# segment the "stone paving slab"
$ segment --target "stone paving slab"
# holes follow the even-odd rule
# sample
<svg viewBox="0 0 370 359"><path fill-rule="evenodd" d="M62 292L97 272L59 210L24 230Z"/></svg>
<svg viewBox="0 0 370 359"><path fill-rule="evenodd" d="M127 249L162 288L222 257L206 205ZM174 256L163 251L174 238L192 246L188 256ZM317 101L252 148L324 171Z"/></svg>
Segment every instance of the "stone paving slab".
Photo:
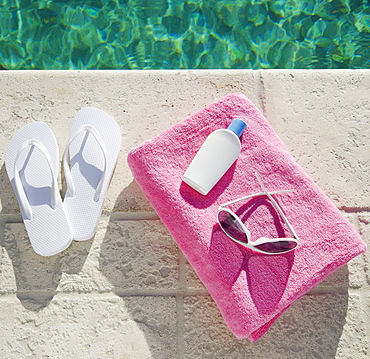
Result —
<svg viewBox="0 0 370 359"><path fill-rule="evenodd" d="M299 301L293 304L289 310L283 314L264 337L255 343L238 342L223 325L223 321L214 303L206 297L186 297L185 302L185 343L187 358L289 358L355 358L355 354L365 359L369 340L365 337L366 329L365 319L360 316L355 317L360 305L359 298L346 295L339 295L323 294L319 296L305 296ZM356 334L361 336L352 343L347 333L342 331L344 326L356 327ZM351 318L346 314L352 310Z"/></svg>
<svg viewBox="0 0 370 359"><path fill-rule="evenodd" d="M318 181L323 189L338 206L355 207L360 208L369 206L370 200L369 186L363 185L370 182L370 103L369 98L370 80L366 72L348 71L304 71L297 74L290 72L272 71L262 73L265 100L264 113L279 134L284 138L284 142L293 155L311 176L314 180Z"/></svg>
<svg viewBox="0 0 370 359"><path fill-rule="evenodd" d="M223 96L235 92L241 92L248 96L264 114L298 162L326 193L370 245L370 99L368 93L370 86L370 70L296 71L203 70L192 71L0 71L0 250L0 358L11 358L190 358L365 358L369 357L370 325L367 320L370 310L369 253L360 255L338 270L295 303L278 319L264 337L256 343L236 339L226 326L216 306L134 180L126 162L127 153L132 148ZM104 205L104 210L95 238L85 242L74 242L63 253L47 258L39 257L31 248L4 165L4 153L8 142L19 128L35 120L46 122L55 133L60 149L60 159L68 139L70 125L77 111L84 106L100 107L114 117L122 130L123 142L119 159ZM60 179L62 193L64 184Z"/></svg>
<svg viewBox="0 0 370 359"><path fill-rule="evenodd" d="M34 306L22 306L19 302L0 298L0 303L2 310L0 316L0 329L2 334L0 338L0 357L5 358L43 358L47 357L54 358L173 358L176 351L176 302L174 298L168 297L132 297L122 299L116 296L104 295L85 296L77 294L69 297L57 296L42 310L38 311Z"/></svg>

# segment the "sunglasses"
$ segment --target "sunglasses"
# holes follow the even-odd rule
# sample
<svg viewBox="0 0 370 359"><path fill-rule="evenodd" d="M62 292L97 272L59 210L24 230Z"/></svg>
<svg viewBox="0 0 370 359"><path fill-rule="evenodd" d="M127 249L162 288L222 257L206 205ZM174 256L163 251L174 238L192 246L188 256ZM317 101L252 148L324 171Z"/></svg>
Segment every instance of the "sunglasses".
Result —
<svg viewBox="0 0 370 359"><path fill-rule="evenodd" d="M284 253L294 250L298 246L299 240L297 235L292 226L289 222L281 208L272 196L278 194L292 192L295 190L285 190L269 192L266 189L258 173L256 173L257 179L263 191L263 192L250 195L225 203L219 206L218 211L218 222L224 233L231 239L242 246L261 253L272 255ZM283 220L293 237L294 238L278 238L272 239L264 237L260 237L255 241L251 242L251 233L245 226L239 217L230 208L224 208L240 201L251 199L260 196L267 196L270 201Z"/></svg>

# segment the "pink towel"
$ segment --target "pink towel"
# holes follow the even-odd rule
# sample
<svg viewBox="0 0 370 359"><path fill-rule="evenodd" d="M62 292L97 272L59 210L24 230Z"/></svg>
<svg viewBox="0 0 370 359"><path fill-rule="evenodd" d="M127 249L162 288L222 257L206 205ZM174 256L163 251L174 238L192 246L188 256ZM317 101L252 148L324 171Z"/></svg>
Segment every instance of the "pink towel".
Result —
<svg viewBox="0 0 370 359"><path fill-rule="evenodd" d="M357 255L365 251L367 247L358 234L346 219L295 161L268 122L253 104L243 94L230 94L130 151L128 158L129 165L137 182L215 301L226 323L238 339L247 338L252 341L258 340L290 305L341 266ZM268 191L292 189L296 191L274 195L298 235L300 243L296 251L274 256L256 253L230 240L220 229L217 220L217 211L220 204L247 195L262 191L254 174L258 171ZM242 149L238 159L207 196L201 195L182 181L182 176L198 150L208 135L215 130L227 128L234 118L242 119L249 125L241 137ZM285 225L265 196L252 200L235 204L231 208L239 214L252 234L252 241L261 236L290 236Z"/></svg>

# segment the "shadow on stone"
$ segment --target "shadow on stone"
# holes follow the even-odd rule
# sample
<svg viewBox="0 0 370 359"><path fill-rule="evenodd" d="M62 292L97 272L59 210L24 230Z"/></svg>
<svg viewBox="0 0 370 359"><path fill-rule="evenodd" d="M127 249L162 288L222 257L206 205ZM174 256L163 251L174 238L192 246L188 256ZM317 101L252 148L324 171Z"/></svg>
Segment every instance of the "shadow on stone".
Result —
<svg viewBox="0 0 370 359"><path fill-rule="evenodd" d="M112 290L122 299L128 312L128 316L135 324L135 329L144 334L152 358L157 359L176 357L177 353L177 301L175 293L179 281L178 268L178 250L176 245L166 229L158 219L136 183L132 182L120 194L115 203L115 212L119 208L126 220L110 220L101 247L99 261L99 269L113 286ZM121 339L130 341L130 336L135 336L135 332L122 334L129 337ZM138 213L138 210L145 208L145 212Z"/></svg>
<svg viewBox="0 0 370 359"><path fill-rule="evenodd" d="M0 200L1 206L0 208L2 208L1 214L5 214L14 213L14 209L15 210L19 213L19 209L15 195L7 174L5 164L3 164L0 170Z"/></svg>
<svg viewBox="0 0 370 359"><path fill-rule="evenodd" d="M8 292L11 293L15 290L17 297L26 309L34 311L38 311L44 308L48 305L55 295L63 273L74 274L80 272L86 260L92 241L80 242L73 242L68 249L59 254L49 257L43 257L35 253L31 245L24 225L19 214L19 219L14 215L9 214L17 208L16 199L6 173L4 164L0 171L0 198L2 206L0 226L0 242L11 261L15 280L15 289L9 289Z"/></svg>
<svg viewBox="0 0 370 359"><path fill-rule="evenodd" d="M186 297L184 302L185 314L185 347L187 357L192 358L216 357L229 358L273 358L277 359L296 358L308 358L323 359L336 358L338 349L346 319L348 307L348 295L338 294L322 294L320 295L306 295L296 302L278 318L269 330L259 341L252 343L245 339L239 341L233 336L223 320L216 305L210 297L194 296ZM212 356L207 355L212 352Z"/></svg>
<svg viewBox="0 0 370 359"><path fill-rule="evenodd" d="M125 212L127 218L120 220L113 219L109 222L101 247L99 262L99 268L112 285L115 293L122 298L131 318L144 335L153 358L171 357L178 350L177 343L183 343L185 354L189 357L211 357L263 357L286 358L287 353L292 357L334 358L341 338L347 315L349 277L347 265L342 267L315 288L309 295L305 295L280 316L261 340L252 343L245 339L240 341L235 338L224 322L217 307L210 296L184 294L183 304L179 305L177 295L181 296L179 292L179 279L178 248L160 220L146 219L145 214L149 217L153 215L153 210L134 181L124 189L116 200L115 211ZM130 212L137 212L143 205L145 209L138 218L130 219ZM176 337L183 332L181 339ZM178 326L184 326L179 331Z"/></svg>

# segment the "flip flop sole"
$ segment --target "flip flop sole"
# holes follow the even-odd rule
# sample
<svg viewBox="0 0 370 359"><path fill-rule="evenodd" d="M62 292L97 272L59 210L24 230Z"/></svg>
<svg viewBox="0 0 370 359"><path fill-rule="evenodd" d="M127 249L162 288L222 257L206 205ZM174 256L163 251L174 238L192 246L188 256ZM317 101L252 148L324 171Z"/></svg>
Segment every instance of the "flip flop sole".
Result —
<svg viewBox="0 0 370 359"><path fill-rule="evenodd" d="M8 176L15 193L26 229L32 246L36 253L43 256L50 256L59 253L68 247L72 240L68 222L59 193L56 199L56 205L53 210L51 203L51 187L53 180L52 176L55 176L55 183L57 183L56 178L59 166L59 156L57 143L54 135L48 126L42 122L33 122L20 129L13 137L9 143L5 155L5 164ZM22 205L15 183L15 171L18 169L23 188L32 213L32 218L28 218ZM23 145L31 140L36 140L44 146L50 155L52 170L50 170L49 165L44 153L37 146L31 145L27 146L19 152Z"/></svg>
<svg viewBox="0 0 370 359"><path fill-rule="evenodd" d="M89 239L95 234L101 215L103 203L117 160L121 145L121 132L118 125L111 116L99 109L91 107L87 107L80 110L73 121L70 133L70 139L74 138L69 147L70 170L72 179L75 187L75 192L72 197L67 190L64 200L64 205L71 228L73 239L77 241L81 241ZM99 135L105 146L106 152L105 157L102 149L97 140L92 134L87 131L78 132L84 126L89 126L94 128ZM95 202L94 198L99 182L102 177L104 170L105 165L105 175L99 199Z"/></svg>

